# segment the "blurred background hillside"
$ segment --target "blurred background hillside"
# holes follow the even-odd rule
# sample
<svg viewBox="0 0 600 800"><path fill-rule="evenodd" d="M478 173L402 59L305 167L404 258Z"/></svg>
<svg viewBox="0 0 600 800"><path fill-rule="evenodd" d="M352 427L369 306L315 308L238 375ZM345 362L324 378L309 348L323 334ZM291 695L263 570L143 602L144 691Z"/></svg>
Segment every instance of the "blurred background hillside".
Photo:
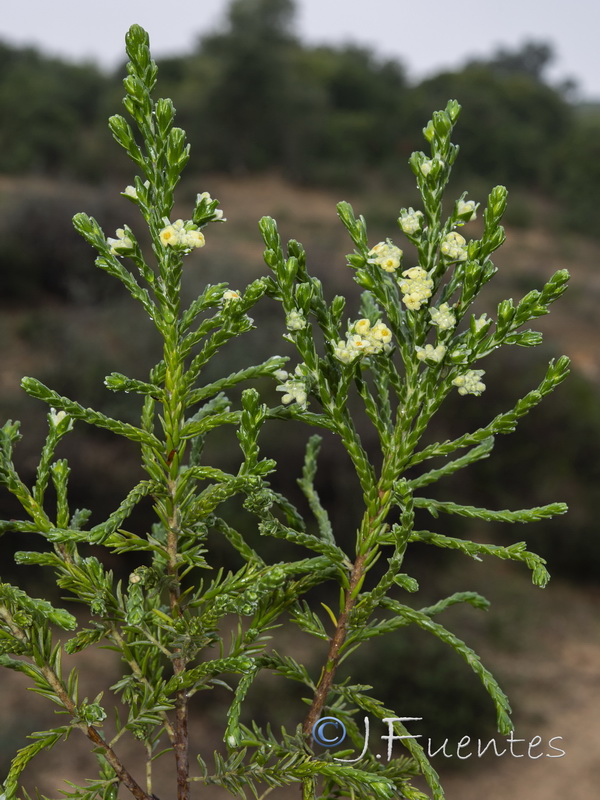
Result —
<svg viewBox="0 0 600 800"><path fill-rule="evenodd" d="M297 36L293 0L233 0L218 31L202 37L192 52L159 60L159 95L172 97L193 151L177 200L176 216L186 216L198 190L219 198L228 223L209 228L205 250L189 258L186 290L191 297L205 282L226 280L236 289L266 271L256 222L263 213L277 218L283 237L300 239L308 252L310 270L334 293L348 294L351 317L359 297L343 255L352 249L335 212L335 203L344 198L366 217L372 244L390 236L400 243L396 221L400 207L419 202L407 161L411 151L423 148L421 130L433 112L454 97L464 106L455 139L461 148L448 203L468 188L470 198L483 202L495 182L508 186L507 243L495 257L499 271L481 305L492 315L498 300L538 288L559 267L572 271L572 289L538 328L546 335L543 348L512 350L486 364L488 390L482 398L453 398L442 410L434 435L443 438L479 426L540 382L548 359L566 352L574 361L573 376L476 469L457 474L440 489L440 497L492 508L519 507L565 499L572 509L568 517L519 530L469 526L468 534L505 543L522 539L547 558L556 582L541 594L517 566L466 564L448 554L415 553L406 570L422 579L426 598L464 588L480 590L498 605L490 613L456 612L453 625L498 668L516 699L517 723L561 733L556 707L590 706L582 686L598 687L590 665L600 653L597 624L590 610L597 601L600 552L595 510L600 474L599 335L600 259L600 105L580 102L573 81L550 79L553 44L534 40L474 58L462 67L415 83L404 64L357 45L309 45ZM135 208L118 194L133 178L132 168L108 133L106 118L121 109L123 66L110 74L91 64L77 64L0 42L0 333L0 418L21 418L25 435L18 452L24 478L32 476L45 429L45 409L19 391L21 375L32 374L62 393L125 419L136 419L135 400L106 391L102 378L114 370L142 379L158 357L151 327L107 275L94 268L91 249L71 230L71 216L82 209L96 217L109 235L124 223L137 227ZM467 669L415 635L358 660L358 680L379 683L391 706L415 700L407 712L433 720L438 737L491 729L479 723L494 716ZM93 523L112 510L139 475L135 451L97 431L78 429L62 452L72 464L73 505L94 509ZM349 466L333 444L325 443L319 487L341 537L351 542L357 517ZM222 374L242 366L250 346L256 359L273 354L273 341L288 355L277 311L265 301L256 312L257 330L218 367ZM297 428L283 446L275 429L263 447L280 461L279 489L294 494L307 432ZM3 575L40 590L41 572L15 570L10 552L38 544L2 540ZM585 797L592 774L586 760L575 779L569 774L569 798ZM3 721L3 737L12 742L29 730L29 713ZM237 458L235 441L214 442L213 455L225 464ZM586 749L572 724L571 759ZM0 503L1 518L9 518L14 509L3 493ZM131 523L143 530L149 521L141 512ZM274 386L260 385L265 397L275 401ZM555 667L540 674L540 660ZM464 536L465 521L451 532ZM464 234L477 236L477 221ZM455 796L470 799L463 785Z"/></svg>

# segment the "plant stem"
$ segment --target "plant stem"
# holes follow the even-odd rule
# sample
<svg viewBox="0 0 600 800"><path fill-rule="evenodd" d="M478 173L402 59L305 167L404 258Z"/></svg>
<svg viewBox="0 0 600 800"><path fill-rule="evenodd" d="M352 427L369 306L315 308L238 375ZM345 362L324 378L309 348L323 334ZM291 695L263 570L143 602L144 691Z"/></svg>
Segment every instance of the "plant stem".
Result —
<svg viewBox="0 0 600 800"><path fill-rule="evenodd" d="M189 800L189 781L188 706L187 689L183 689L176 693L174 737L173 741L177 776L177 800ZM168 571L172 578L170 590L170 606L173 617L180 616L179 600L180 590L177 566L177 555L178 531L175 520L175 506L173 505L173 514L171 518L168 533L168 542L169 558ZM174 674L178 675L184 672L186 668L186 661L179 650L180 655L176 656L173 661Z"/></svg>
<svg viewBox="0 0 600 800"><path fill-rule="evenodd" d="M173 742L176 766L177 780L177 800L189 800L189 755L188 726L188 696L186 688L176 693L174 738ZM173 512L171 516L168 532L168 543L169 559L168 570L171 577L170 596L170 606L173 617L180 616L181 612L179 606L180 587L177 564L178 528L176 520L177 510L173 501ZM182 674L186 668L186 660L178 649L179 654L174 658L173 663L174 676ZM174 487L172 487L172 493L174 498Z"/></svg>
<svg viewBox="0 0 600 800"><path fill-rule="evenodd" d="M147 794L126 769L112 748L102 737L97 729L92 725L86 725L80 722L77 726L88 738L92 742L103 750L106 759L115 772L119 780L131 793L138 800L152 800L152 796ZM77 707L69 695L58 676L47 664L40 668L42 673L67 711L73 716L77 716Z"/></svg>
<svg viewBox="0 0 600 800"><path fill-rule="evenodd" d="M153 796L147 794L139 785L124 767L120 760L109 745L104 741L97 730L94 726L86 726L84 731L89 739L95 744L103 749L105 757L115 772L118 778L137 800L154 800Z"/></svg>
<svg viewBox="0 0 600 800"><path fill-rule="evenodd" d="M345 599L344 608L337 621L337 625L333 636L330 640L330 644L326 662L310 708L303 726L303 731L309 745L312 741L312 729L315 723L319 718L327 699L328 694L333 683L341 654L340 651L347 634L350 614L356 602L354 595L354 590L364 576L366 554L359 554L355 560L350 578L349 587L345 593Z"/></svg>
<svg viewBox="0 0 600 800"><path fill-rule="evenodd" d="M180 602L180 580L178 559L179 539L181 532L181 512L177 500L177 491L181 460L185 449L185 442L180 441L180 432L184 422L184 405L182 395L184 391L183 360L180 353L177 327L175 324L166 338L164 352L166 369L165 378L166 402L165 414L166 456L167 472L165 476L168 494L166 506L167 512L167 545L168 557L167 570L170 577L169 596L170 608L173 619L181 616ZM177 692L175 703L174 751L177 777L177 800L189 800L190 789L189 784L188 694L186 688ZM185 672L187 661L179 648L173 660L173 669L176 676ZM172 304L178 318L179 307L177 297Z"/></svg>
<svg viewBox="0 0 600 800"><path fill-rule="evenodd" d="M176 702L176 725L175 754L177 770L177 780L178 800L189 800L189 764L188 721L188 712L187 693L184 689L177 693ZM174 674L178 674L177 668ZM184 671L180 668L179 672Z"/></svg>
<svg viewBox="0 0 600 800"><path fill-rule="evenodd" d="M146 746L147 751L146 764L146 788L148 793L152 795L152 747L148 742Z"/></svg>

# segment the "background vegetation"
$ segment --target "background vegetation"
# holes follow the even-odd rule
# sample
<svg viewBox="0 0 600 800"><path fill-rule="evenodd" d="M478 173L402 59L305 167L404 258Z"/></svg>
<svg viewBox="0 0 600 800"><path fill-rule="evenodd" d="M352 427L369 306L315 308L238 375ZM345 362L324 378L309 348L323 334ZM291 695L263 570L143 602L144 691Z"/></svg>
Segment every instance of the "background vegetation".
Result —
<svg viewBox="0 0 600 800"><path fill-rule="evenodd" d="M294 34L294 0L233 0L220 29L199 40L194 52L160 61L162 92L175 100L179 124L187 130L192 146L192 164L197 170L241 175L264 170L278 170L284 177L305 184L363 183L366 170L388 180L403 172L407 157L420 143L420 128L433 108L442 107L449 97L459 97L464 108L460 134L462 172L489 180L542 191L563 204L568 223L586 231L600 196L598 146L599 110L574 103L575 87L569 80L552 86L547 77L554 53L549 43L531 41L514 50L499 50L487 59L473 60L457 71L443 73L417 84L410 84L402 62L381 58L362 46L308 46ZM115 152L104 121L120 102L123 68L106 75L93 66L68 64L33 51L0 44L0 104L7 110L0 133L0 172L6 174L37 174L64 179L69 177L98 183L120 177L127 163Z"/></svg>

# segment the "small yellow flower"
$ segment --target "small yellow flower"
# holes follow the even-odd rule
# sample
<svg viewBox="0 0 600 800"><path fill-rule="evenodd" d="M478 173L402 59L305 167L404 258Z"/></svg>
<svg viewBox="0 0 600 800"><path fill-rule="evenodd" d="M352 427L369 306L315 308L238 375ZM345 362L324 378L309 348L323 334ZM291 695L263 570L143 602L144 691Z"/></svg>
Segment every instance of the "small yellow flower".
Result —
<svg viewBox="0 0 600 800"><path fill-rule="evenodd" d="M390 343L392 336L391 330L382 322L377 322L371 330L371 337L378 342L380 342L385 345Z"/></svg>
<svg viewBox="0 0 600 800"><path fill-rule="evenodd" d="M68 416L64 410L55 411L57 410L51 407L50 413L50 417L51 423L55 426L59 424L59 423Z"/></svg>
<svg viewBox="0 0 600 800"><path fill-rule="evenodd" d="M485 327L491 320L488 318L486 312L479 317L479 318L475 319L474 324L476 334Z"/></svg>
<svg viewBox="0 0 600 800"><path fill-rule="evenodd" d="M380 259L379 264L384 271L390 272L394 272L399 266L399 259L393 254L388 254L387 256Z"/></svg>
<svg viewBox="0 0 600 800"><path fill-rule="evenodd" d="M454 230L446 235L440 247L441 253L450 261L462 261L466 260L468 256L466 242L465 238Z"/></svg>
<svg viewBox="0 0 600 800"><path fill-rule="evenodd" d="M205 238L202 232L197 230L185 231L184 235L180 236L180 243L186 247L191 248L199 248L205 246Z"/></svg>
<svg viewBox="0 0 600 800"><path fill-rule="evenodd" d="M416 346L416 355L418 360L423 361L431 361L438 364L443 358L447 349L444 345L439 345L435 347L431 344L426 344L425 347Z"/></svg>
<svg viewBox="0 0 600 800"><path fill-rule="evenodd" d="M348 344L349 347L359 353L369 353L371 345L370 340L366 336L362 336L358 334L355 334L350 337Z"/></svg>
<svg viewBox="0 0 600 800"><path fill-rule="evenodd" d="M421 230L424 214L420 211L415 211L411 206L407 210L403 209L398 221L402 231L408 235L413 235Z"/></svg>
<svg viewBox="0 0 600 800"><path fill-rule="evenodd" d="M371 327L370 320L363 318L357 321L354 326L354 332L359 335L362 336L366 335L369 331Z"/></svg>
<svg viewBox="0 0 600 800"><path fill-rule="evenodd" d="M304 380L290 378L280 385L276 387L276 391L283 392L281 400L285 406L293 402L297 403L301 408L306 409L308 398L306 384Z"/></svg>
<svg viewBox="0 0 600 800"><path fill-rule="evenodd" d="M117 239L107 237L107 242L110 246L110 253L113 255L123 255L125 252L134 248L133 240L125 233L124 228L119 228L116 232Z"/></svg>
<svg viewBox="0 0 600 800"><path fill-rule="evenodd" d="M178 244L179 240L179 234L173 225L169 225L161 231L159 235L161 242L164 246L174 246Z"/></svg>
<svg viewBox="0 0 600 800"><path fill-rule="evenodd" d="M402 299L408 310L415 311L420 310L422 304L422 300L418 299L418 298L412 295L404 295Z"/></svg>
<svg viewBox="0 0 600 800"><path fill-rule="evenodd" d="M456 205L456 216L463 218L464 223L476 219L477 204L471 200L466 201L462 200L459 200Z"/></svg>
<svg viewBox="0 0 600 800"><path fill-rule="evenodd" d="M399 285L403 295L402 299L407 308L414 311L419 310L422 304L428 300L431 296L434 283L425 270L421 266L416 266L402 272L403 279Z"/></svg>
<svg viewBox="0 0 600 800"><path fill-rule="evenodd" d="M224 303L233 302L237 301L241 299L241 295L239 291L235 290L226 290L222 296L222 300Z"/></svg>
<svg viewBox="0 0 600 800"><path fill-rule="evenodd" d="M49 422L51 426L55 428L62 423L66 419L67 430L72 430L73 426L73 419L63 410L55 411L57 409L51 408L49 416Z"/></svg>
<svg viewBox="0 0 600 800"><path fill-rule="evenodd" d="M381 267L384 271L393 272L399 268L403 255L403 251L388 240L385 242L380 242L369 251L369 261Z"/></svg>
<svg viewBox="0 0 600 800"><path fill-rule="evenodd" d="M421 173L426 177L431 173L434 167L442 168L446 163L438 157L432 159L427 159L423 161L420 167Z"/></svg>
<svg viewBox="0 0 600 800"><path fill-rule="evenodd" d="M334 356L343 363L349 364L359 357L373 355L388 351L392 336L390 329L383 322L379 321L372 325L368 319L362 318L351 324L346 341L341 340L333 345Z"/></svg>
<svg viewBox="0 0 600 800"><path fill-rule="evenodd" d="M350 364L361 354L350 347L348 342L340 340L333 346L333 353L336 359L345 364Z"/></svg>
<svg viewBox="0 0 600 800"><path fill-rule="evenodd" d="M218 202L213 199L209 192L205 191L196 195L196 207L203 205L206 212L209 206L213 205L217 206ZM212 215L209 219L214 222L217 221L225 222L226 220L223 215L223 211L220 209L215 207L212 211Z"/></svg>
<svg viewBox="0 0 600 800"><path fill-rule="evenodd" d="M307 323L306 319L301 311L296 310L292 310L287 314L286 319L286 326L289 331L296 331L301 330L307 327Z"/></svg>
<svg viewBox="0 0 600 800"><path fill-rule="evenodd" d="M205 243L205 238L201 231L197 230L193 227L187 228L186 225L191 226L191 222L185 223L180 218L171 224L165 217L165 220L168 224L160 231L159 236L161 242L163 246L179 247L189 249L203 247Z"/></svg>
<svg viewBox="0 0 600 800"><path fill-rule="evenodd" d="M469 370L463 374L457 377L452 382L452 384L458 387L459 394L464 395L471 394L477 396L479 396L486 388L485 384L479 379L485 374L485 370Z"/></svg>
<svg viewBox="0 0 600 800"><path fill-rule="evenodd" d="M448 303L442 303L438 308L434 307L429 310L431 317L432 324L436 326L439 331L451 330L456 324L456 319L452 309L451 308Z"/></svg>

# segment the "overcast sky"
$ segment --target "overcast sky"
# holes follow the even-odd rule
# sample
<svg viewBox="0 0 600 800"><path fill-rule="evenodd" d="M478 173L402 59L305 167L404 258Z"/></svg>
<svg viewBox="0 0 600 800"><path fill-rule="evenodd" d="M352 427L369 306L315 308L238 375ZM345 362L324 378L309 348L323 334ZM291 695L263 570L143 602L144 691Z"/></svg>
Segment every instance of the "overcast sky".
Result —
<svg viewBox="0 0 600 800"><path fill-rule="evenodd" d="M350 41L370 46L382 54L403 60L412 78L421 78L442 68L459 66L468 56L487 55L498 46L516 47L528 38L553 43L558 58L551 75L558 80L569 76L578 82L581 97L600 100L600 2L596 0L429 0L425 2L398 0L296 0L300 36L311 43ZM198 36L213 30L222 18L228 4L227 0L194 0L190 2L149 0L22 0L0 0L0 38L14 44L34 44L53 54L78 60L91 59L107 67L115 66L124 57L123 36L130 23L139 23L149 31L154 55L182 53L192 49Z"/></svg>

